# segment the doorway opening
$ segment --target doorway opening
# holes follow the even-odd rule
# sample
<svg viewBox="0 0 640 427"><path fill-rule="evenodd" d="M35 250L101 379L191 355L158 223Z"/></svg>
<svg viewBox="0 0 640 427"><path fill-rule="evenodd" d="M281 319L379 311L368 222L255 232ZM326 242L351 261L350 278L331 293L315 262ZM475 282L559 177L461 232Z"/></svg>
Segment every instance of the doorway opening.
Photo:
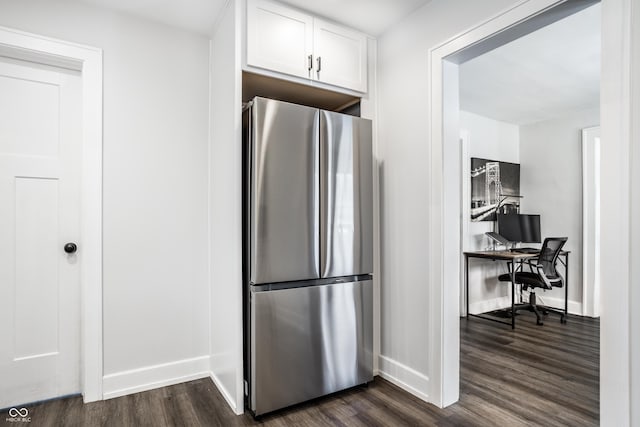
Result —
<svg viewBox="0 0 640 427"><path fill-rule="evenodd" d="M432 193L431 231L435 237L430 244L434 258L430 277L435 286L430 304L432 324L431 335L433 341L442 345L432 347L430 358L430 370L435 373L431 394L433 402L443 407L457 401L459 396L459 360L460 293L462 257L461 227L462 221L462 181L459 115L459 65L591 6L598 1L541 1L528 2L515 7L460 36L430 51L430 80L433 91L430 98L431 102L432 184L437 190Z"/></svg>
<svg viewBox="0 0 640 427"><path fill-rule="evenodd" d="M461 248L465 252L508 250L511 246L529 249L540 248L546 237L568 237L562 249L568 253L558 259L557 268L564 280L564 287L550 290L512 286L501 275L509 274L508 263L466 256L460 295L461 316L481 313L491 319L511 323L512 289L517 303L535 302L539 309L540 317L521 309L515 316L516 329L479 319L461 320L461 391L473 390L476 383L491 383L490 377L503 384L494 394L498 399L509 401L508 396L527 392L527 387L539 381L540 391L531 396L523 396L524 401L545 400L565 417L581 417L580 424L587 425L597 424L599 392L598 377L599 321L593 319L599 301L595 301L597 275L583 273L596 272L597 256L587 257L587 253L594 250L595 239L583 239L583 218L598 210L594 189L582 183L598 183L595 153L586 153L587 169L583 160L583 129L600 125L600 4L595 4L459 65L459 123L461 131L461 183L462 187ZM486 208L488 213L520 214L519 219L537 217L539 236L521 236L523 243L515 243L512 229L506 229L505 217L477 215ZM556 393L567 386L590 404L573 414L573 395ZM529 417L534 424L539 413L527 413L526 403L511 407L506 402L503 406L516 416ZM497 232L511 241L503 245L488 237L487 232ZM595 237L597 222L586 220L584 231ZM489 356L482 364L468 351L470 347ZM551 312L552 308L563 312L566 306L570 315L567 325L560 323L565 318ZM484 186L491 192L493 182L499 189L499 197L485 197ZM508 381L499 380L502 370L509 371ZM554 353L553 348L563 348L564 353ZM549 307L547 316L540 306Z"/></svg>
<svg viewBox="0 0 640 427"><path fill-rule="evenodd" d="M583 153L582 130L600 125L600 31L601 7L597 4L459 65L459 83L460 101L459 120L462 136L461 158L462 212L462 250L466 252L508 248L487 237L486 232L498 232L495 213L517 213L527 215L540 215L540 234L518 245L539 248L545 237L558 236L569 237L562 250L571 252L567 275L568 309L571 314L593 316L594 276L582 274L585 268L598 269L583 261L587 251L593 251L593 242L583 241L583 212L592 216L596 208L596 199L582 181L598 183L600 178L594 175L598 168L583 166L583 154L591 164L596 160L595 154ZM509 287L498 281L498 276L507 272L503 263L473 262L469 272L471 312L496 310L510 305ZM536 293L540 304L564 310L564 289ZM461 307L465 307L465 293L461 291ZM584 224L595 230L596 223L588 221ZM493 198L485 196L484 186L489 194L500 193ZM473 214L489 208L486 215ZM598 261L590 256L591 265ZM584 149L594 150L591 144Z"/></svg>

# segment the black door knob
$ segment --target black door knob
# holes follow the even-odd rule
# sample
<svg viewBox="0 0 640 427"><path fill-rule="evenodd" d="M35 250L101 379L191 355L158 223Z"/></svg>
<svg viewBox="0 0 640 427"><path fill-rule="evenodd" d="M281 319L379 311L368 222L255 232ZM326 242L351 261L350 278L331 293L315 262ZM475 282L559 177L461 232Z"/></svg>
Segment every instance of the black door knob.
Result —
<svg viewBox="0 0 640 427"><path fill-rule="evenodd" d="M64 251L68 254L72 254L76 252L77 250L77 245L74 243L71 242L64 245Z"/></svg>

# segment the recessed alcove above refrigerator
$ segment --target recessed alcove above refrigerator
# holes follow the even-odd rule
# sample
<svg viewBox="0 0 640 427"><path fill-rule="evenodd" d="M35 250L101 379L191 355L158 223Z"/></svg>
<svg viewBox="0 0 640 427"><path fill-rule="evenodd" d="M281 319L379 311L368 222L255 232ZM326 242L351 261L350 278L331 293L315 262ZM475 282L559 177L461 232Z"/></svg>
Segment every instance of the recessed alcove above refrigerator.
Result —
<svg viewBox="0 0 640 427"><path fill-rule="evenodd" d="M256 96L303 105L360 117L360 98L352 95L332 91L318 87L314 87L290 81L244 71L242 74L242 100L243 104L251 100Z"/></svg>

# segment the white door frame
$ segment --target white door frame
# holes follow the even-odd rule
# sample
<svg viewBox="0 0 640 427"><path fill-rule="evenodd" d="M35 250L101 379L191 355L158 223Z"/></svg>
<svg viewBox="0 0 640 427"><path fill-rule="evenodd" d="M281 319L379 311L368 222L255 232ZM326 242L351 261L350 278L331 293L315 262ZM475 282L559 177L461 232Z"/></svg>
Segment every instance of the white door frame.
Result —
<svg viewBox="0 0 640 427"><path fill-rule="evenodd" d="M85 402L102 400L103 354L102 315L102 119L102 49L71 43L7 28L0 26L0 56L30 61L80 71L82 82L82 150L81 216L79 249L80 279L81 283L80 340L80 367L81 389Z"/></svg>
<svg viewBox="0 0 640 427"><path fill-rule="evenodd" d="M599 227L600 213L600 126L582 129L582 179L583 211L583 264L582 273L583 277L582 316L600 317L600 231Z"/></svg>
<svg viewBox="0 0 640 427"><path fill-rule="evenodd" d="M428 56L430 89L431 189L429 230L431 238L430 245L431 260L430 271L430 332L432 345L429 357L430 380L431 386L430 401L442 408L454 403L459 399L459 342L461 263L460 225L462 220L460 148L458 92L458 65L447 58L472 46L480 47L479 43L489 39L565 1L563 0L529 0L520 3L514 7L430 50Z"/></svg>
<svg viewBox="0 0 640 427"><path fill-rule="evenodd" d="M632 48L639 48L631 42L640 39L632 30L631 20L637 10L632 7L632 0L609 0L602 3L603 13L602 24L603 42L602 46L601 123L603 138L608 148L602 152L603 165L601 187L617 189L602 194L600 228L603 236L610 235L602 240L601 277L607 277L609 285L603 290L601 306L605 317L602 322L601 346L601 421L607 425L629 425L631 385L629 380L631 369L630 340L637 344L631 333L636 324L628 321L632 312L628 303L631 293L630 252L637 247L637 242L623 239L631 230L630 218L631 170L629 161L632 157L631 112L634 101L640 102L631 95L634 81ZM452 100L444 95L457 92L457 65L451 61L452 55L470 47L476 47L495 36L499 40L509 30L542 12L567 2L556 0L524 0L504 12L428 51L428 59L431 189L429 222L431 263L430 267L429 332L431 347L429 357L430 401L442 407L452 404L459 399L459 302L461 257L460 236L460 154L458 113Z"/></svg>

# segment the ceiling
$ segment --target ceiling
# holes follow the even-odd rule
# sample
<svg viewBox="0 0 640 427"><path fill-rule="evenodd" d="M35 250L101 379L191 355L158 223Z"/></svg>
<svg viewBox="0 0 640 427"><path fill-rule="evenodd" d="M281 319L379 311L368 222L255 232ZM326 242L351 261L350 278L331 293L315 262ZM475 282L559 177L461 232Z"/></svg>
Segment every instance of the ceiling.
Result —
<svg viewBox="0 0 640 427"><path fill-rule="evenodd" d="M431 0L323 0L319 1L299 0L282 0L283 2L318 15L343 24L374 36L378 36L390 27L423 5Z"/></svg>
<svg viewBox="0 0 640 427"><path fill-rule="evenodd" d="M547 120L580 110L599 107L600 61L600 24L601 8L599 3L575 14L460 65L460 109L501 121L521 125Z"/></svg>
<svg viewBox="0 0 640 427"><path fill-rule="evenodd" d="M82 2L97 5L101 7L118 11L187 30L207 35L211 33L216 20L227 0L103 0L75 0Z"/></svg>
<svg viewBox="0 0 640 427"><path fill-rule="evenodd" d="M325 0L319 1L297 0L284 0L283 2L364 32L375 36L379 35L391 26L430 0ZM214 25L227 0L76 0L123 12L202 34L211 34Z"/></svg>

